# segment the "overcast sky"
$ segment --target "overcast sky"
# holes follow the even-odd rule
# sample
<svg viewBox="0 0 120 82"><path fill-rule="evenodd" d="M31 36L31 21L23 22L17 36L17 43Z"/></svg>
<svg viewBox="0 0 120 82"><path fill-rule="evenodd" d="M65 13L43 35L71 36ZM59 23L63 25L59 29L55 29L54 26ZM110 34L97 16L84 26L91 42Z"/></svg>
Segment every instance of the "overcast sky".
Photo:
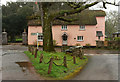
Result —
<svg viewBox="0 0 120 82"><path fill-rule="evenodd" d="M118 7L116 6L110 5L106 5L107 9L101 8L102 7L102 3L98 3L98 4L90 8L91 9L97 10L95 9L100 10L101 9L108 12L111 11L115 11L113 10L118 11ZM2 5L3 4L6 4L6 2L10 2L11 1L15 2L17 0L1 0ZM108 0L106 1L114 2L114 0ZM120 0L115 0L117 4Z"/></svg>

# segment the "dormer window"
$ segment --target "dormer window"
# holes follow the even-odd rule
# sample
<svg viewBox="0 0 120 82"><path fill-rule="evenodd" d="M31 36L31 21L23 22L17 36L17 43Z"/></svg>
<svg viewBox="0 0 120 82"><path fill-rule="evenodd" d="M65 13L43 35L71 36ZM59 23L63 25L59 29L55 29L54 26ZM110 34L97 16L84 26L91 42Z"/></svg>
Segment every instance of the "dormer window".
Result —
<svg viewBox="0 0 120 82"><path fill-rule="evenodd" d="M67 25L62 25L62 29L61 27L62 30L67 30Z"/></svg>
<svg viewBox="0 0 120 82"><path fill-rule="evenodd" d="M85 30L85 26L80 26L80 30Z"/></svg>

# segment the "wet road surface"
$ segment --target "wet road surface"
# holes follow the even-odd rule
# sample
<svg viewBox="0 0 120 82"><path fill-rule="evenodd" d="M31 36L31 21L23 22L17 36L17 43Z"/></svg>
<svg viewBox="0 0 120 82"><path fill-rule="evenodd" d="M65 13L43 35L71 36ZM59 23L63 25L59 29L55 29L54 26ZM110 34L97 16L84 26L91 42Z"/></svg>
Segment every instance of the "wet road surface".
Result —
<svg viewBox="0 0 120 82"><path fill-rule="evenodd" d="M2 81L2 46L0 44L0 82Z"/></svg>
<svg viewBox="0 0 120 82"><path fill-rule="evenodd" d="M107 54L109 55L103 54L101 55L96 55L89 57L89 59L88 63L80 73L74 78L71 80L118 80L118 55L116 54L110 54L112 55Z"/></svg>
<svg viewBox="0 0 120 82"><path fill-rule="evenodd" d="M120 54L120 50L111 50L99 49L83 49L85 54L97 54L101 55L106 54Z"/></svg>
<svg viewBox="0 0 120 82"><path fill-rule="evenodd" d="M4 45L2 51L3 49L2 58L2 79L5 80L40 80L44 78L41 78L39 74L36 73L28 58L23 52L27 50L27 47L19 45Z"/></svg>
<svg viewBox="0 0 120 82"><path fill-rule="evenodd" d="M118 78L118 51L99 50L85 50L85 54L88 55L90 55L88 64L84 67L84 68L80 73L79 75L78 75L74 78L71 80L117 80ZM19 45L5 45L4 47L3 45L2 62L2 79L5 80L39 80L43 79L40 75L35 73L35 71L30 62L28 58L23 52L27 50L27 47ZM58 50L60 51L60 49L55 49Z"/></svg>

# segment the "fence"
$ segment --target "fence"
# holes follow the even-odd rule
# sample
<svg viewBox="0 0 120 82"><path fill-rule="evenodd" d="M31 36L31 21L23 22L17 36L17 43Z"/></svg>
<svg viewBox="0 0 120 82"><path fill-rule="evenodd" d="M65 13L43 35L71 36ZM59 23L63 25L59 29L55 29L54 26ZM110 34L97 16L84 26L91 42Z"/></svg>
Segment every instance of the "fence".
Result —
<svg viewBox="0 0 120 82"><path fill-rule="evenodd" d="M116 48L120 48L120 41L96 41L96 46L99 47L105 47Z"/></svg>
<svg viewBox="0 0 120 82"><path fill-rule="evenodd" d="M81 55L82 49L75 49L73 54L72 55L72 59L68 60L67 59L67 58L65 55L63 58L63 63L62 63L59 65L54 62L55 58L53 57L52 56L48 62L43 61L44 57L43 53L40 54L39 64L40 63L49 64L48 70L48 74L50 74L52 69L52 66L53 64L57 66L63 66L67 68L67 61L68 61L72 61L73 59L73 64L76 64L76 56L77 56L81 59L83 59L83 52ZM28 47L28 51L33 54L31 55L34 55L34 58L37 58L38 53L37 55L38 49L33 47ZM76 54L78 55L75 55Z"/></svg>

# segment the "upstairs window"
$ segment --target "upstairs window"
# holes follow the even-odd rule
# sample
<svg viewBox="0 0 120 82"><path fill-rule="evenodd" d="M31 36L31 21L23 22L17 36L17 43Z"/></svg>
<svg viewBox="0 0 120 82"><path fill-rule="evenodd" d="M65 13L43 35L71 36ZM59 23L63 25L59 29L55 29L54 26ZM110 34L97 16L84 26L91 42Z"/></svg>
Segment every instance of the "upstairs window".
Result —
<svg viewBox="0 0 120 82"><path fill-rule="evenodd" d="M85 30L85 26L80 26L80 30Z"/></svg>
<svg viewBox="0 0 120 82"><path fill-rule="evenodd" d="M77 36L77 41L83 41L83 36Z"/></svg>
<svg viewBox="0 0 120 82"><path fill-rule="evenodd" d="M61 27L62 30L67 30L67 25L62 25L62 29Z"/></svg>

